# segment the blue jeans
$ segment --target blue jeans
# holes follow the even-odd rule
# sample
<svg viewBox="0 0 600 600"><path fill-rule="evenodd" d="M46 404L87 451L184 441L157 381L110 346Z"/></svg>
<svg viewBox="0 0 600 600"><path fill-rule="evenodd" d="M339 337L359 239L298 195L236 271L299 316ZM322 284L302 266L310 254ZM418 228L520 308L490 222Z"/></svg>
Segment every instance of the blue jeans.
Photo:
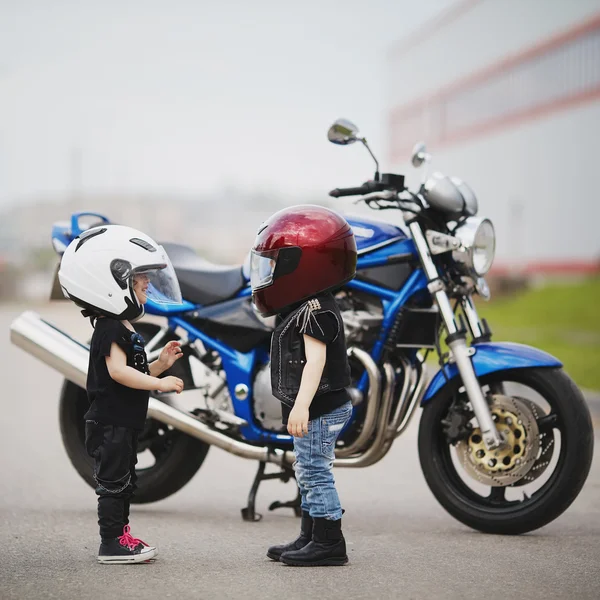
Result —
<svg viewBox="0 0 600 600"><path fill-rule="evenodd" d="M310 421L308 425L308 434L301 438L294 436L294 451L296 459L294 466L296 478L302 499L301 504L302 510L309 512L310 516L314 518L326 518L332 520L338 520L342 518L342 511L339 498L335 486L332 470L336 440L352 414L352 405L350 401L329 413Z"/></svg>

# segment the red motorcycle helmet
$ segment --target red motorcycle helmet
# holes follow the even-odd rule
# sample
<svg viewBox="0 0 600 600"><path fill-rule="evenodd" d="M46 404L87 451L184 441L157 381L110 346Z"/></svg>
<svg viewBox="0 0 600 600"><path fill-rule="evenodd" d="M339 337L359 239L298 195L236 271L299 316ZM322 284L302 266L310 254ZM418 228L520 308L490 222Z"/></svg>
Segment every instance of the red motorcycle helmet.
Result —
<svg viewBox="0 0 600 600"><path fill-rule="evenodd" d="M320 293L331 291L352 279L356 273L357 249L353 232L346 220L339 214L329 209L314 205L301 205L281 210L270 217L259 229L251 254L251 281L254 306L265 317L280 313Z"/></svg>

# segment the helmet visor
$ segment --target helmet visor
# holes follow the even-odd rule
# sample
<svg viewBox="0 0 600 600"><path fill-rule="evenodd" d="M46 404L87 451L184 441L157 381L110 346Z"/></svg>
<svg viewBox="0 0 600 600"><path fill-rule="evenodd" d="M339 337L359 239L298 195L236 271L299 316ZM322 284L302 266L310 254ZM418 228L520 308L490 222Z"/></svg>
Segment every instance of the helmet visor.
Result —
<svg viewBox="0 0 600 600"><path fill-rule="evenodd" d="M138 278L142 280L143 289L149 300L159 304L179 305L182 304L182 296L178 280L172 265L165 252L165 262L155 265L149 265L135 269L132 275L134 280Z"/></svg>
<svg viewBox="0 0 600 600"><path fill-rule="evenodd" d="M254 251L251 252L250 267L250 277L252 290L255 291L268 286L273 282L273 275L277 261L279 250L274 250L258 254Z"/></svg>

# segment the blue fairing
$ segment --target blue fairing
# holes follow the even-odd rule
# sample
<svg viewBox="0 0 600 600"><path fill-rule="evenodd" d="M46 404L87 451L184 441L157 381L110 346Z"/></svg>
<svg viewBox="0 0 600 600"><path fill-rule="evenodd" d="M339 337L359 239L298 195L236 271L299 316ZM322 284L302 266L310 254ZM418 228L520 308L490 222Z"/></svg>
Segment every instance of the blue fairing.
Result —
<svg viewBox="0 0 600 600"><path fill-rule="evenodd" d="M392 261L401 257L406 257L412 255L416 255L416 250L412 239L403 239L369 251L363 254L359 254L357 264L357 271L364 269L388 265Z"/></svg>
<svg viewBox="0 0 600 600"><path fill-rule="evenodd" d="M379 364L401 310L410 302L428 294L428 280L420 267L414 243L398 226L357 216L348 220L355 234L358 251L357 269L359 276L346 284L347 289L369 294L381 301L383 317L379 333L370 351L371 358ZM179 306L158 304L149 299L146 305L146 313L167 317L171 329L182 328L190 342L200 340L207 349L216 351L220 355L235 415L247 422L240 430L241 437L248 443L270 444L275 448L289 448L293 438L287 434L265 429L254 416L254 394L253 385L257 370L267 363L269 356L269 345L265 342L246 353L240 352L202 330L188 314L200 307L186 300ZM481 377L490 373L515 369L542 367L562 367L560 361L546 353L527 346L511 343L482 343L475 346L476 351L472 358L476 374ZM61 254L72 239L91 223L108 223L108 219L96 213L74 213L69 223L56 223L52 232L53 242L57 253ZM424 396L423 403L432 398L459 374L455 364L450 364L435 375ZM377 279L360 276L361 270L389 267L399 271L397 287L379 284ZM364 372L356 386L364 395L368 387L368 377ZM251 296L250 283L236 294L240 297ZM248 389L242 400L236 393L240 385ZM355 414L360 414L361 407L357 407Z"/></svg>
<svg viewBox="0 0 600 600"><path fill-rule="evenodd" d="M187 332L190 342L199 339L209 348L218 351L221 357L223 368L227 375L227 383L235 414L246 421L248 425L241 427L240 432L246 441L275 444L279 446L292 444L292 436L264 430L255 420L253 412L253 382L256 365L267 361L269 356L268 348L256 348L247 353L241 353L214 339L195 328L182 317L173 316L168 320L172 328L181 327ZM248 397L242 400L237 398L235 388L239 385L245 385L248 390Z"/></svg>
<svg viewBox="0 0 600 600"><path fill-rule="evenodd" d="M366 253L384 244L389 243L393 240L398 241L405 240L409 240L408 236L397 226L383 222L360 217L349 217L347 220L353 230L359 255Z"/></svg>
<svg viewBox="0 0 600 600"><path fill-rule="evenodd" d="M108 218L98 213L93 212L84 211L73 213L69 222L58 222L53 225L51 236L54 248L61 257L64 251L72 241L86 229L91 226L110 223ZM87 224L80 223L81 217L92 217Z"/></svg>
<svg viewBox="0 0 600 600"><path fill-rule="evenodd" d="M476 350L472 358L476 375L480 377L491 373L515 369L543 367L562 367L562 363L550 354L529 346L508 342L480 343L473 346ZM431 381L422 402L426 402L436 395L447 383L443 373L440 369ZM458 370L455 364L451 364L443 367L447 377L450 381L457 376Z"/></svg>

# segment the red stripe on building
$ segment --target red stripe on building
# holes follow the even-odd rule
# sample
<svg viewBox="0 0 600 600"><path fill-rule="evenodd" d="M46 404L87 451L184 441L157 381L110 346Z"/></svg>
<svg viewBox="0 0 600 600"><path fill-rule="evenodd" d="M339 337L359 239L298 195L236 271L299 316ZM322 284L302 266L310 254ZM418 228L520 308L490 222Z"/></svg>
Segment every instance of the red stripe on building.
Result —
<svg viewBox="0 0 600 600"><path fill-rule="evenodd" d="M404 123L410 128L410 120L433 118L438 119L440 127L437 138L429 141L440 147L470 139L495 130L524 123L573 106L595 101L600 98L600 82L585 90L576 90L557 99L539 103L521 110L517 110L498 117L485 119L475 125L464 127L454 127L447 120L446 110L453 97L459 97L484 86L500 75L516 70L519 66L528 64L535 65L534 61L578 39L600 30L600 12L586 21L487 67L443 87L427 96L395 108L390 115L389 122L392 133L392 160L406 160L414 141L395 134ZM394 137L400 137L403 143L411 144L411 146L394 145Z"/></svg>
<svg viewBox="0 0 600 600"><path fill-rule="evenodd" d="M460 142L486 134L492 133L497 130L520 124L540 118L557 111L594 101L600 99L600 86L598 88L567 97L531 108L531 109L486 122L476 126L462 130L444 138L435 146L440 147Z"/></svg>

